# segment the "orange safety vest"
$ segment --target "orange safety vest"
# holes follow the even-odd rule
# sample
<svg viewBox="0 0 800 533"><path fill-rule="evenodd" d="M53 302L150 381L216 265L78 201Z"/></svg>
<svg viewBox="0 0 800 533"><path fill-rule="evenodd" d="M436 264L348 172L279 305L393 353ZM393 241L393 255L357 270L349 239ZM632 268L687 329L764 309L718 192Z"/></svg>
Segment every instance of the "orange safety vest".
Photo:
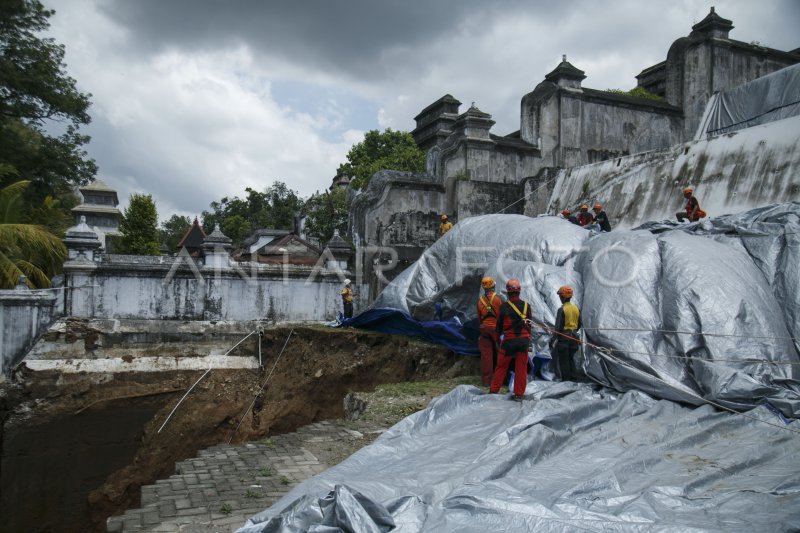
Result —
<svg viewBox="0 0 800 533"><path fill-rule="evenodd" d="M479 299L477 307L479 322L488 326L495 327L497 318L499 315L499 308L502 302L493 291L488 299L483 294Z"/></svg>

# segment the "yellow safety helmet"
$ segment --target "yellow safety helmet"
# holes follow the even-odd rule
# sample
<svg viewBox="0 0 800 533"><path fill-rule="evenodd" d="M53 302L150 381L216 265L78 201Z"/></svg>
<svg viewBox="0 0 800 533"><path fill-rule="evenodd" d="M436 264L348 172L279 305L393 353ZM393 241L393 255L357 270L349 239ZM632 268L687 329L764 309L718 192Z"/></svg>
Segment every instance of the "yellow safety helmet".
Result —
<svg viewBox="0 0 800 533"><path fill-rule="evenodd" d="M481 284L484 289L491 289L495 287L495 281L490 277L484 277L482 280Z"/></svg>
<svg viewBox="0 0 800 533"><path fill-rule="evenodd" d="M557 294L565 298L571 298L573 295L573 289L569 286L564 285L566 286L562 286L558 289Z"/></svg>
<svg viewBox="0 0 800 533"><path fill-rule="evenodd" d="M588 210L588 206L586 204L582 204L580 207L581 210Z"/></svg>

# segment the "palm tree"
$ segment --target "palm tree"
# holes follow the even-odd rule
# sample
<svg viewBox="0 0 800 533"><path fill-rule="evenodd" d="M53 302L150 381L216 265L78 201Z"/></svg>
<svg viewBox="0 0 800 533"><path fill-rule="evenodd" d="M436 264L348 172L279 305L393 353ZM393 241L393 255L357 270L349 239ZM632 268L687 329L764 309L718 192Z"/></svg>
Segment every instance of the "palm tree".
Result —
<svg viewBox="0 0 800 533"><path fill-rule="evenodd" d="M23 274L31 288L42 288L50 286L50 277L56 273L67 256L67 251L60 239L41 225L21 223L20 199L25 188L29 185L30 181L22 180L0 189L0 289L13 288Z"/></svg>

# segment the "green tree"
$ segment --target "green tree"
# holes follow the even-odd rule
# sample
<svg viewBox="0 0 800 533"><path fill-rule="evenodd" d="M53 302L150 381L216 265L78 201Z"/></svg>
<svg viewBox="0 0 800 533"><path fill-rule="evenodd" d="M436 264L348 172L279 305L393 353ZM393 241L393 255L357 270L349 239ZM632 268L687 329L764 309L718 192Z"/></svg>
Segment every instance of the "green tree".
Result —
<svg viewBox="0 0 800 533"><path fill-rule="evenodd" d="M157 212L155 203L150 195L139 194L133 193L129 199L129 204L124 213L119 228L122 235L118 247L118 252L124 254L147 255L160 255L160 237L157 227Z"/></svg>
<svg viewBox="0 0 800 533"><path fill-rule="evenodd" d="M394 131L389 128L382 133L377 130L371 130L365 134L364 140L354 145L347 154L347 162L339 166L338 172L348 175L351 179L350 186L357 189L364 188L374 173L383 169L418 172L424 171L425 165L425 154L415 143L409 132Z"/></svg>
<svg viewBox="0 0 800 533"><path fill-rule="evenodd" d="M291 229L294 215L299 211L303 204L302 199L283 182L276 181L262 193L249 187L245 190L247 194L245 198L235 197L231 198L225 197L210 204L211 210L202 212L203 227L207 229L213 228L215 223L219 223L222 231L233 240L234 245L240 244L242 240L254 230L266 228L279 229Z"/></svg>
<svg viewBox="0 0 800 533"><path fill-rule="evenodd" d="M308 235L323 245L330 240L337 228L343 237L347 230L349 208L345 189L337 187L333 190L312 195L306 202L304 210L307 216L305 223L305 230Z"/></svg>
<svg viewBox="0 0 800 533"><path fill-rule="evenodd" d="M52 199L48 208L52 214L57 210L67 214L74 202L68 198L76 185L85 184L92 180L97 171L96 163L89 158L83 147L89 141L89 137L80 133L79 127L90 122L88 111L91 96L77 90L76 81L67 75L63 61L65 48L50 38L40 37L49 27L48 20L55 12L44 8L38 0L1 0L0 5L0 163L16 169L14 175L0 176L0 186L5 186L21 178L31 182L21 199L23 213L30 214L31 209L40 206L48 195Z"/></svg>
<svg viewBox="0 0 800 533"><path fill-rule="evenodd" d="M189 217L175 214L166 221L161 223L161 227L159 231L160 237L160 241L166 248L170 252L177 252L177 245L186 233L192 224Z"/></svg>
<svg viewBox="0 0 800 533"><path fill-rule="evenodd" d="M240 244L252 231L252 225L242 216L237 214L226 217L221 222L220 227L221 231L232 240L233 243ZM214 226L208 226L208 231L212 230Z"/></svg>
<svg viewBox="0 0 800 533"><path fill-rule="evenodd" d="M63 262L67 256L67 252L61 240L42 226L22 223L21 202L24 190L31 182L22 180L0 189L0 288L13 288L21 275L26 275L29 286L41 288L48 287L52 276L60 270Z"/></svg>

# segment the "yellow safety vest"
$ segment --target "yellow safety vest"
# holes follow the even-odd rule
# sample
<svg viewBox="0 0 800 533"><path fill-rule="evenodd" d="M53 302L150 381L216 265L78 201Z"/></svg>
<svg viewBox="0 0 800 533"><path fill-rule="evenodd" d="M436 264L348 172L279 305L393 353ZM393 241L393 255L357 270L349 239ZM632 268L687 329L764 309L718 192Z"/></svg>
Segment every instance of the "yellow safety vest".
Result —
<svg viewBox="0 0 800 533"><path fill-rule="evenodd" d="M580 312L577 306L576 306L570 302L565 302L562 306L564 317L564 330L576 331L578 327Z"/></svg>
<svg viewBox="0 0 800 533"><path fill-rule="evenodd" d="M344 301L349 303L353 301L353 295L352 290L346 287L341 290L341 294L343 298Z"/></svg>

